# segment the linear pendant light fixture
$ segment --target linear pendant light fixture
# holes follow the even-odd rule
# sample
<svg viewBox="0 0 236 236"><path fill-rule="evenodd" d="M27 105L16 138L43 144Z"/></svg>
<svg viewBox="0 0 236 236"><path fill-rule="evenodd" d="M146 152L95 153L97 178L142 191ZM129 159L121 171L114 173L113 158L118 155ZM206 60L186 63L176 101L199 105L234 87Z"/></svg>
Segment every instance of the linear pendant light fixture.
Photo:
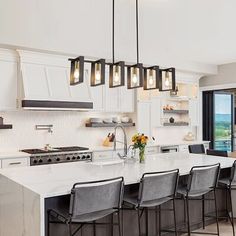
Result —
<svg viewBox="0 0 236 236"><path fill-rule="evenodd" d="M125 68L127 68L127 89L133 89L143 87L144 90L148 90L159 89L159 91L174 91L176 87L175 74L175 68L159 69L159 66L154 66L144 67L142 63L139 62L139 9L138 0L136 0L136 43L137 63L133 65L125 65L124 61L115 62L115 0L112 0L112 63L106 63L105 59L101 59L94 61L89 60L85 60L83 56L78 57L74 59L68 59L71 61L70 80L70 85L76 85L84 82L84 63L91 63L91 72L90 85L93 86L105 85L106 65L109 65L109 88L114 88L126 85L125 84Z"/></svg>
<svg viewBox="0 0 236 236"><path fill-rule="evenodd" d="M112 88L123 86L125 85L125 64L123 61L117 62L115 62L115 0L112 0L112 63L110 64L109 83L109 87Z"/></svg>

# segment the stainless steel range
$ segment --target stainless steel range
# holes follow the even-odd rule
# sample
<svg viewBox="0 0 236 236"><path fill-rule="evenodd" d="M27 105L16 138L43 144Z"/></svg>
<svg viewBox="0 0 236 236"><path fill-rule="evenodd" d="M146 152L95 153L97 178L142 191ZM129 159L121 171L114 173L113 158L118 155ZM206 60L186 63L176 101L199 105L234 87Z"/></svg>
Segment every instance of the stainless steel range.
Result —
<svg viewBox="0 0 236 236"><path fill-rule="evenodd" d="M86 161L91 161L92 159L92 153L91 151L90 153L88 148L75 146L70 146L72 147L61 147L51 148L47 150L41 149L25 149L21 152L25 152L31 155L30 158L30 164L31 166L40 165L50 164L63 163L69 162Z"/></svg>

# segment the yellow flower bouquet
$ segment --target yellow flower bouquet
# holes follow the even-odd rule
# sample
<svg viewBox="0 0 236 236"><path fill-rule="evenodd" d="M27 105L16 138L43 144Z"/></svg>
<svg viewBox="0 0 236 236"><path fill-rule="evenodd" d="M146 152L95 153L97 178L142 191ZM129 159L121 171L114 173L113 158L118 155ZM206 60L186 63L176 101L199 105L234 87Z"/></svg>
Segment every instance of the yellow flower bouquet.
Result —
<svg viewBox="0 0 236 236"><path fill-rule="evenodd" d="M132 137L133 147L135 149L139 149L139 159L140 163L143 163L145 159L145 148L147 144L148 138L146 135L142 134L136 134Z"/></svg>

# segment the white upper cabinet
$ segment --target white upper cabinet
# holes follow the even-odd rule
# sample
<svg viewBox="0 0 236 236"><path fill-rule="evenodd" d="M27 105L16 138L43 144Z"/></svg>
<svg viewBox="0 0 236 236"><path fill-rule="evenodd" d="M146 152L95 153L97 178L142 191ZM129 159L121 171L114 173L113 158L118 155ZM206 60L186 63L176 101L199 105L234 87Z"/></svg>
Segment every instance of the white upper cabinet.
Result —
<svg viewBox="0 0 236 236"><path fill-rule="evenodd" d="M153 128L160 127L161 125L162 110L162 102L160 97L155 97L157 98L152 98L151 103L151 127Z"/></svg>
<svg viewBox="0 0 236 236"><path fill-rule="evenodd" d="M120 87L120 110L121 112L125 112L129 113L134 112L134 90L132 89L127 89L127 86L122 86L124 87Z"/></svg>
<svg viewBox="0 0 236 236"><path fill-rule="evenodd" d="M151 118L151 102L149 101L139 101L137 105L137 127L138 133L142 133L150 137L151 136L152 136Z"/></svg>
<svg viewBox="0 0 236 236"><path fill-rule="evenodd" d="M3 111L11 110L15 110L17 106L17 55L14 53L8 50L0 50L0 102L0 110Z"/></svg>

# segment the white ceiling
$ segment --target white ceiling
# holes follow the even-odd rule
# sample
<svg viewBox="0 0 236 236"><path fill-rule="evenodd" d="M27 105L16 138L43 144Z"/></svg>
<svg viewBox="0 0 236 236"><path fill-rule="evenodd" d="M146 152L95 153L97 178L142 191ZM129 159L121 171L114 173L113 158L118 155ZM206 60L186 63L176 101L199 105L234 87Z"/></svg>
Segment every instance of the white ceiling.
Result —
<svg viewBox="0 0 236 236"><path fill-rule="evenodd" d="M206 64L216 65L236 61L236 13L236 0L139 0L140 4L140 60L147 64L153 64L175 66L184 69L188 68L193 71L200 71L200 66L203 71L207 71ZM20 0L0 0L0 44L7 44L54 51L106 58L111 58L111 0ZM116 58L128 61L135 61L135 0L116 0Z"/></svg>

